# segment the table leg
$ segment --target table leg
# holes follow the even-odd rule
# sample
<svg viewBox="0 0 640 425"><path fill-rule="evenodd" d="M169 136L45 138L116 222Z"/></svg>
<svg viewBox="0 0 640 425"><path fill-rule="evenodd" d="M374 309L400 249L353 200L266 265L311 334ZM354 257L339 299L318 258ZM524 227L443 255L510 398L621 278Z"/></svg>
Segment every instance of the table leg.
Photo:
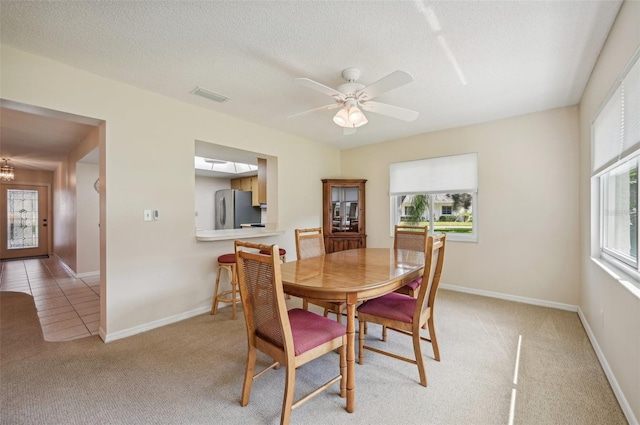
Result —
<svg viewBox="0 0 640 425"><path fill-rule="evenodd" d="M346 355L347 369L347 412L351 413L355 411L355 315L356 307L355 300L347 300L347 351Z"/></svg>

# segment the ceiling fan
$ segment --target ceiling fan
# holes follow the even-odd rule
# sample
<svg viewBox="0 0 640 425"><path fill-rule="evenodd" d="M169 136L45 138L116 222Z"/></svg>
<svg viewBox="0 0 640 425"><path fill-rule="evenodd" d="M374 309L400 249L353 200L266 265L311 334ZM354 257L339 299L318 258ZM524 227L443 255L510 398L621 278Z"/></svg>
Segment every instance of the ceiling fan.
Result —
<svg viewBox="0 0 640 425"><path fill-rule="evenodd" d="M367 86L356 82L361 74L357 68L348 68L342 71L342 76L347 82L334 89L307 78L296 78L297 83L335 98L335 103L316 108L289 116L289 118L316 111L330 110L340 108L332 120L339 126L343 127L345 135L355 133L355 129L367 123L368 121L362 110L388 116L405 121L414 121L418 116L418 112L383 103L372 101L372 99L384 93L413 81L412 76L406 72L398 70Z"/></svg>

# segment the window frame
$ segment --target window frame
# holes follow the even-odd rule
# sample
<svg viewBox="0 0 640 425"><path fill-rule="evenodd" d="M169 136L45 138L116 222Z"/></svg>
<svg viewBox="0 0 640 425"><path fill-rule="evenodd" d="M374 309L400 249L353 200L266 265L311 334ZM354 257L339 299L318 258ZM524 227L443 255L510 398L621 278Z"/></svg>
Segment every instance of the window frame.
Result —
<svg viewBox="0 0 640 425"><path fill-rule="evenodd" d="M416 195L423 194L428 196L427 207L425 211L428 218L429 226L428 235L434 235L441 232L435 232L435 223L439 217L436 213L435 208L435 196L440 193L428 192L421 192L423 193L406 194L390 195L390 237L394 237L394 226L400 222L400 218L403 214L398 214L398 210L396 207L398 196ZM472 197L471 209L473 217L472 223L472 232L463 234L454 232L447 232L447 241L469 242L478 243L478 222L477 218L478 192L461 192L453 191L449 194L464 193L470 193Z"/></svg>
<svg viewBox="0 0 640 425"><path fill-rule="evenodd" d="M598 175L599 180L600 200L599 204L600 206L600 246L602 254L610 261L621 262L619 267L628 268L637 273L640 272L639 250L636 248L635 258L630 255L628 256L615 250L608 246L608 218L605 212L610 205L606 202L609 198L609 189L607 183L607 179L613 177L612 173L618 168L623 166L632 161L636 162L635 167L637 171L640 166L638 162L639 151L630 157L618 162L608 169ZM638 232L638 218L636 215L636 243L640 240ZM639 198L638 191L636 191L636 205L638 205Z"/></svg>
<svg viewBox="0 0 640 425"><path fill-rule="evenodd" d="M625 91L624 82L633 69L637 72L636 66L640 66L640 47L632 56L628 64L612 86L609 92L602 102L591 124L592 188L592 208L591 259L631 292L640 298L640 248L636 246L635 258L608 247L607 218L605 211L609 211L607 179L614 176L616 170L632 161L638 161L637 167L640 172L640 137L628 146L625 131L625 124L627 119L625 107L625 94L630 94L636 103L640 95L634 91ZM620 139L618 151L609 153L609 157L600 158L596 161L596 156L603 153L606 146L607 141L596 136L601 129L600 124L604 122L600 120L602 114L608 113L615 102L620 102ZM640 190L636 190L636 209L635 213L636 241L640 243L640 218L637 213L640 199ZM636 126L636 131L631 131L632 138L638 135ZM629 215L632 216L634 212L630 206ZM613 143L618 143L617 139L611 139ZM618 96L623 89L622 97ZM631 78L631 85L635 81Z"/></svg>
<svg viewBox="0 0 640 425"><path fill-rule="evenodd" d="M420 195L428 195L427 212L429 227L429 234L433 236L435 229L435 223L440 217L436 216L435 205L435 195L470 194L472 198L472 232L463 234L454 232L448 232L448 240L478 242L478 152L469 152L391 163L389 165L389 191L390 221L389 232L392 237L394 226L399 223L402 212L398 205L397 196Z"/></svg>

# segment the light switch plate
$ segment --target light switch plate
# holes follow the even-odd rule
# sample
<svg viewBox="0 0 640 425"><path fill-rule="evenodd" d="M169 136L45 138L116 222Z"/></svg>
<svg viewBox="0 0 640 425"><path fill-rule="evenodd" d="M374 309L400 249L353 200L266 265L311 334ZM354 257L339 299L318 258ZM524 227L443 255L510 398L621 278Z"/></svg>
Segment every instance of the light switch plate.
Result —
<svg viewBox="0 0 640 425"><path fill-rule="evenodd" d="M148 209L149 210L144 210L144 221L153 221L153 215L152 210Z"/></svg>

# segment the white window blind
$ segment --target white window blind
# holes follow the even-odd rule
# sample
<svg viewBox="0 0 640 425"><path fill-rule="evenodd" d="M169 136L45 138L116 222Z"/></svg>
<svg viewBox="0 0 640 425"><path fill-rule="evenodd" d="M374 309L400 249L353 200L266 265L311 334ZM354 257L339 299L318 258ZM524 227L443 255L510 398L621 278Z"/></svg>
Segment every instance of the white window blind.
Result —
<svg viewBox="0 0 640 425"><path fill-rule="evenodd" d="M477 192L477 153L464 154L424 159L390 164L390 196L425 193Z"/></svg>
<svg viewBox="0 0 640 425"><path fill-rule="evenodd" d="M640 62L637 58L600 112L593 124L593 150L592 171L596 174L628 155L640 146Z"/></svg>

